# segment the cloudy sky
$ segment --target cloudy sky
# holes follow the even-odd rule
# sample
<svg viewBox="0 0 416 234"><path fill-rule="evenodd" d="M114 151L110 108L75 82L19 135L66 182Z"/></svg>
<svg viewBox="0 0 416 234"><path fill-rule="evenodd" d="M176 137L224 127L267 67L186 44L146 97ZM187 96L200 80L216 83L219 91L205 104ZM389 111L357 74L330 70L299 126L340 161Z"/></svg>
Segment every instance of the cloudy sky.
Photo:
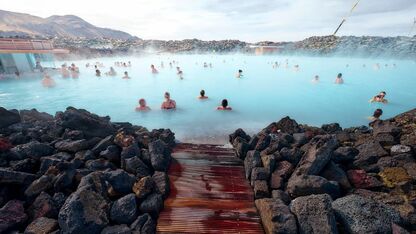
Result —
<svg viewBox="0 0 416 234"><path fill-rule="evenodd" d="M1 4L0 9L27 13L43 17L47 17L55 14L60 15L71 14L79 16L97 26L122 30L145 39L176 39L195 38L207 40L238 39L251 42L266 40L277 41L298 40L315 35L328 35L333 33L343 17L347 15L356 0L123 0L119 1L89 0L73 0L69 1L51 0L15 0L9 1ZM339 33L341 35L380 35L385 36L408 35L414 18L416 14L416 0L362 0L358 6Z"/></svg>

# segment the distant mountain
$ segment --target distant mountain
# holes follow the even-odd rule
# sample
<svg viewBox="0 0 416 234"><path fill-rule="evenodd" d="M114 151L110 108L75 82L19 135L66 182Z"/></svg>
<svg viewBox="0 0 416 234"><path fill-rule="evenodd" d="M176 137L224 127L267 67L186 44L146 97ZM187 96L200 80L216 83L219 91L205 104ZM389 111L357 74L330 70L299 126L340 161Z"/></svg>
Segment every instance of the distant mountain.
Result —
<svg viewBox="0 0 416 234"><path fill-rule="evenodd" d="M138 38L121 31L105 28L97 27L76 16L72 15L59 16L55 15L47 18L42 18L28 14L18 13L0 10L0 36L10 37L11 36L24 36L47 37L67 37L74 38L78 37L90 39L97 38L124 39L133 39Z"/></svg>

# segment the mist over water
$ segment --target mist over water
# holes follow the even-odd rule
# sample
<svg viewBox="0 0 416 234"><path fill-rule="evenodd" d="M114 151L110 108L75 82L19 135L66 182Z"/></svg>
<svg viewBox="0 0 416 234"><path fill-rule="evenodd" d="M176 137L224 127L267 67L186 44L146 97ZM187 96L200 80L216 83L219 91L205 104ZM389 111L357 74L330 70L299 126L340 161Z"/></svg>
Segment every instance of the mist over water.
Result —
<svg viewBox="0 0 416 234"><path fill-rule="evenodd" d="M343 128L368 124L367 118L378 108L382 108L384 112L383 118L388 118L415 107L416 95L415 91L416 83L415 62L403 60L277 56L254 56L238 54L234 55L154 55L143 57L118 57L88 60L68 61L68 66L73 62L81 69L79 79L64 79L59 75L54 76L57 86L51 89L43 88L39 79L12 80L0 82L0 105L10 109L29 109L33 108L53 114L57 111L62 111L68 106L83 108L100 115L109 115L113 121L130 122L150 128L171 128L179 140L190 142L207 142L216 143L225 142L227 135L237 128L242 128L251 133L255 133L272 122L286 116L292 117L299 123L319 126L325 123L338 122ZM177 111L162 111L160 108L165 90L170 92L178 107ZM369 99L381 91L386 91L389 104L370 104ZM140 98L145 98L152 111L141 113L134 110ZM101 68L102 78L96 77L94 67L86 68L85 63L93 64L97 61L104 63L105 67ZM215 110L225 97L234 111L224 112ZM345 84L335 86L334 81L337 73L343 73ZM132 67L114 67L114 61L131 61ZM210 99L201 101L197 99L202 88ZM112 65L118 73L116 77L105 76ZM160 72L156 76L149 71L151 63L155 65ZM180 66L184 74L182 81L176 74L176 66ZM243 69L244 78L239 79L234 77L238 69ZM131 80L121 80L124 71L128 71ZM310 82L315 75L320 75L320 82L316 84ZM203 62L212 63L212 68L203 68ZM180 62L169 68L169 62L173 60ZM280 62L280 67L272 68L272 62ZM297 72L293 66L297 64L301 67ZM376 63L380 63L380 69L373 68ZM290 66L285 67L286 58ZM163 60L164 68L159 67Z"/></svg>

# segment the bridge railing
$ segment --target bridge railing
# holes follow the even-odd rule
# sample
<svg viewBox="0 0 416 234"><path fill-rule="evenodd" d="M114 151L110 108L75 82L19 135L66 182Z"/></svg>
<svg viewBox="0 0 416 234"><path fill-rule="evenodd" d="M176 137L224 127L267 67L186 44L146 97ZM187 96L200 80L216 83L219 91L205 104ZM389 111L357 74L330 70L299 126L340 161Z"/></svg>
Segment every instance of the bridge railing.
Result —
<svg viewBox="0 0 416 234"><path fill-rule="evenodd" d="M0 50L52 50L54 49L53 45L50 41L44 40L35 40L15 39L6 39L0 38Z"/></svg>

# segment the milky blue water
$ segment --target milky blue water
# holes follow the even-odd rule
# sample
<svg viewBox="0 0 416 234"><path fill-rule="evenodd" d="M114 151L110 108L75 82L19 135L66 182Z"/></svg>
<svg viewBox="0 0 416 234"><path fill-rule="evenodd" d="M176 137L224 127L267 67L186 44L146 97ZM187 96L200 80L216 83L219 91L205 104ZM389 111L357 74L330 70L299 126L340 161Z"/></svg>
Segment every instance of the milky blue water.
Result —
<svg viewBox="0 0 416 234"><path fill-rule="evenodd" d="M384 112L383 118L387 118L416 107L416 63L412 61L400 61L381 59L328 58L232 55L151 55L153 56L113 58L73 61L80 67L81 73L78 79L64 79L59 75L53 76L58 86L49 89L41 86L40 78L4 81L0 81L0 105L7 108L24 109L34 108L53 114L70 106L86 109L100 115L109 115L113 121L127 121L150 128L171 128L179 140L194 142L223 142L226 135L240 127L251 133L255 133L270 123L288 115L301 123L319 126L325 123L338 122L344 127L367 125L369 116L378 108L382 108ZM104 74L115 61L131 61L132 67L126 68L114 67L119 74L115 77L95 77L94 69L85 67L86 62L93 63L97 61L102 62L106 68L100 68ZM178 107L177 111L162 111L160 108L165 90L170 92ZM369 99L380 91L386 91L389 104L370 104ZM139 98L145 98L152 111L145 113L141 113L134 110ZM234 111L228 112L215 110L225 97ZM339 72L343 73L345 84L341 85L334 84L335 77ZM205 90L209 99L203 101L196 99L201 89ZM180 66L184 73L182 81L176 74L175 66ZM150 64L155 64L159 71L157 75L150 74ZM239 79L235 78L237 69L243 69L244 78ZM121 79L123 71L128 71L132 79L128 80ZM320 75L320 82L316 84L310 82L315 75ZM203 62L212 63L212 68L203 68ZM282 65L278 68L271 67L275 60ZM178 61L171 69L168 63L173 60ZM381 64L379 69L373 68L376 63ZM299 70L293 69L296 64L300 66ZM164 61L164 69L159 66ZM284 65L287 58L289 66Z"/></svg>

